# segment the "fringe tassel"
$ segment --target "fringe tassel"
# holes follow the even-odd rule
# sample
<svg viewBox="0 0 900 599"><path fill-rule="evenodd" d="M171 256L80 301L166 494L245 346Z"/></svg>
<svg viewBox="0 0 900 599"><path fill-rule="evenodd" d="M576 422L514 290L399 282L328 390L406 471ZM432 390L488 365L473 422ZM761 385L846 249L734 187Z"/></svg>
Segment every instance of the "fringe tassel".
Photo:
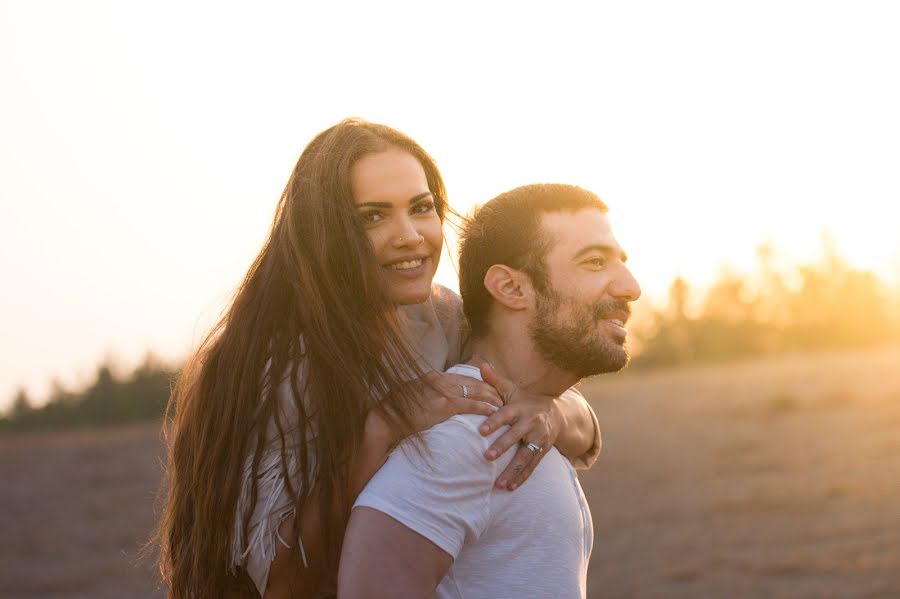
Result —
<svg viewBox="0 0 900 599"><path fill-rule="evenodd" d="M248 559L253 553L265 566L265 571L258 576L254 576L255 572L249 572L258 586L265 585L268 574L268 567L274 559L276 551L276 540L289 549L293 548L279 533L280 525L290 516L294 514L294 506L285 492L286 485L283 472L280 466L280 451L270 451L263 456L256 480L251 480L252 462L252 454L245 460L242 477L242 486L233 523L232 540L228 570L233 574L238 566L246 568ZM258 500L249 524L247 539L243 534L243 519L250 506L251 484L256 484ZM292 454L288 455L288 472L297 472L297 458ZM301 540L298 536L297 541L304 567L308 567L307 557Z"/></svg>

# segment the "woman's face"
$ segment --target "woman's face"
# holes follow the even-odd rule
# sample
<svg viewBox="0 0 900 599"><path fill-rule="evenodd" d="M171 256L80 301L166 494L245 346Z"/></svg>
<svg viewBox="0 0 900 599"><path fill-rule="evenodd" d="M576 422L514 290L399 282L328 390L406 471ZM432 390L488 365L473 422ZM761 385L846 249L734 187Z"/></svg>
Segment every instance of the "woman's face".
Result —
<svg viewBox="0 0 900 599"><path fill-rule="evenodd" d="M439 262L443 240L442 223L435 209L435 201L430 192L424 170L416 158L402 150L392 148L384 151L365 155L351 167L351 184L354 201L387 283L390 297L396 304L412 304L424 302L430 295L432 280Z"/></svg>

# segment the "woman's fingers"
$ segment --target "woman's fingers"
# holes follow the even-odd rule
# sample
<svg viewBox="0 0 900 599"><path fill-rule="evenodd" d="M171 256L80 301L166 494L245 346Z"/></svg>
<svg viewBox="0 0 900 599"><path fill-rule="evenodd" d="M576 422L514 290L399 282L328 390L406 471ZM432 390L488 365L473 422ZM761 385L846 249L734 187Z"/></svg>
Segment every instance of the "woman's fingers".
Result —
<svg viewBox="0 0 900 599"><path fill-rule="evenodd" d="M474 399L455 399L450 401L451 415L460 414L474 414L487 416L491 417L498 408L488 403Z"/></svg>
<svg viewBox="0 0 900 599"><path fill-rule="evenodd" d="M509 402L510 398L515 394L518 388L512 381L503 377L498 374L489 363L485 362L480 365L480 370L483 380L495 389L502 398L504 404Z"/></svg>
<svg viewBox="0 0 900 599"><path fill-rule="evenodd" d="M518 406L512 405L507 405L496 411L480 425L479 430L483 436L489 435L503 426L508 424L511 425L517 421L519 416L519 410Z"/></svg>
<svg viewBox="0 0 900 599"><path fill-rule="evenodd" d="M445 374L439 386L442 393L449 399L461 397L465 399L475 399L495 405L499 408L503 406L503 401L498 392L490 385L484 382L463 375L449 374Z"/></svg>
<svg viewBox="0 0 900 599"><path fill-rule="evenodd" d="M536 453L534 452L526 446L521 449L532 454L533 456L524 466L518 474L512 478L510 483L508 483L508 490L513 491L524 483L530 476L540 462L544 457L548 448L543 446L543 451ZM501 478L506 474L506 470L501 474ZM511 476L516 473L514 472L509 475Z"/></svg>
<svg viewBox="0 0 900 599"><path fill-rule="evenodd" d="M514 490L514 482L519 480L521 475L528 467L531 462L536 460L538 456L526 447L522 445L516 453L512 460L500 475L495 484L496 488L507 490Z"/></svg>
<svg viewBox="0 0 900 599"><path fill-rule="evenodd" d="M528 423L518 422L512 426L504 433L499 438L495 439L492 445L484 454L486 459L492 460L502 455L510 448L519 442L530 431L531 427Z"/></svg>

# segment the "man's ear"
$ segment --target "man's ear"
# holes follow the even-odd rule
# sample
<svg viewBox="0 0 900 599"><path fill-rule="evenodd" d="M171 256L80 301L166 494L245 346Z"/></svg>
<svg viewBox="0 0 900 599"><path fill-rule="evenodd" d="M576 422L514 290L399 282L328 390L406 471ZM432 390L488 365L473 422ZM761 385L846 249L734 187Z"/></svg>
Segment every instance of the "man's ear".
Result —
<svg viewBox="0 0 900 599"><path fill-rule="evenodd" d="M528 308L531 291L531 284L529 278L520 271L501 264L496 264L489 268L484 278L484 286L496 302L512 310L522 310Z"/></svg>

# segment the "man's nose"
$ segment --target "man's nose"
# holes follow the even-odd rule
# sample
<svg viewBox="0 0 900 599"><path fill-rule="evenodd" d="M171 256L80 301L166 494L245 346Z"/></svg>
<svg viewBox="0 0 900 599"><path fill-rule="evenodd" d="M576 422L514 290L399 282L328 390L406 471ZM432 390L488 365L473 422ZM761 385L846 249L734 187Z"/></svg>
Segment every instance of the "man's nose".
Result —
<svg viewBox="0 0 900 599"><path fill-rule="evenodd" d="M610 293L614 296L627 301L636 301L641 295L641 288L637 281L629 269L623 264L620 268L620 272L618 273L610 287Z"/></svg>

